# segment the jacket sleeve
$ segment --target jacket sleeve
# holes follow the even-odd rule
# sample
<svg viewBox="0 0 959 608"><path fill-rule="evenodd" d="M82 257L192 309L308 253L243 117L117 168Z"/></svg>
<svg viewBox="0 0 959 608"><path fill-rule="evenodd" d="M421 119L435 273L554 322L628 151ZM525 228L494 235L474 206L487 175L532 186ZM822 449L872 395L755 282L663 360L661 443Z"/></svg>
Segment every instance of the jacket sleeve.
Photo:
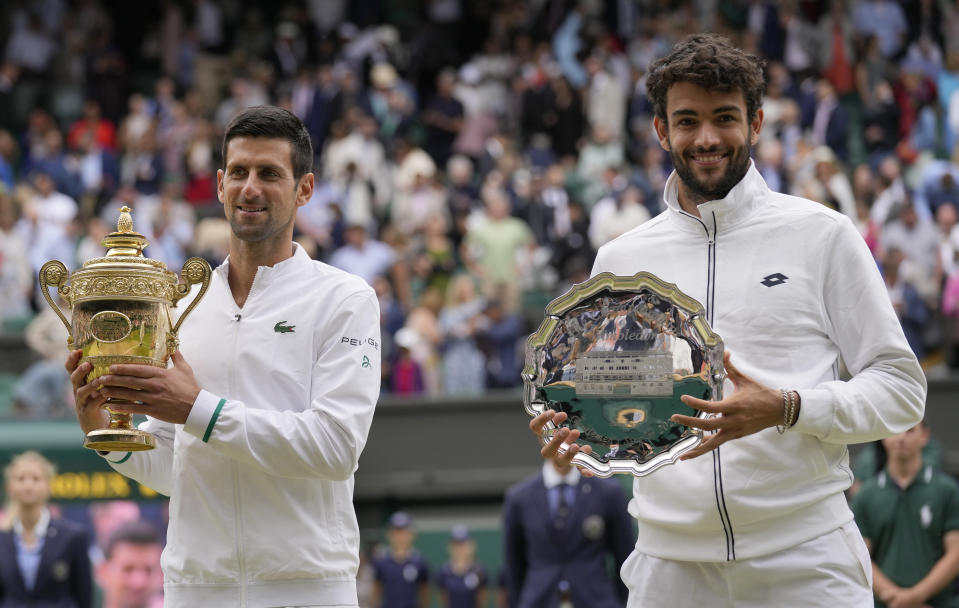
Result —
<svg viewBox="0 0 959 608"><path fill-rule="evenodd" d="M527 564L525 535L522 525L521 503L515 493L515 491L507 494L504 505L503 527L504 565L505 580L508 602L508 606L517 606L520 594L525 580Z"/></svg>
<svg viewBox="0 0 959 608"><path fill-rule="evenodd" d="M800 390L801 412L794 429L817 437L828 443L856 443L870 441L902 432L919 423L923 417L927 387L925 376L906 340L877 267L864 241L850 221L842 216L822 253L823 281L821 289L828 336L838 347L842 358L852 377L847 381L828 381L810 389Z"/></svg>
<svg viewBox="0 0 959 608"><path fill-rule="evenodd" d="M175 428L174 424L147 417L146 421L138 425L139 429L150 433L154 436L156 444L153 450L134 452L110 452L102 455L114 470L164 495L169 496L172 485L173 451Z"/></svg>
<svg viewBox="0 0 959 608"><path fill-rule="evenodd" d="M379 308L375 293L370 289L356 293L343 301L327 327L335 331L313 362L311 401L306 409L281 411L257 408L254 404L221 398L206 391L201 391L184 426L185 431L198 437L215 449L235 460L271 475L290 478L349 479L355 470L369 431L380 386L380 339ZM344 344L335 338L342 335L357 336L359 345Z"/></svg>
<svg viewBox="0 0 959 608"><path fill-rule="evenodd" d="M87 535L80 530L71 540L70 554L72 563L71 574L71 586L78 608L91 608L93 603L92 572L92 567L88 549Z"/></svg>

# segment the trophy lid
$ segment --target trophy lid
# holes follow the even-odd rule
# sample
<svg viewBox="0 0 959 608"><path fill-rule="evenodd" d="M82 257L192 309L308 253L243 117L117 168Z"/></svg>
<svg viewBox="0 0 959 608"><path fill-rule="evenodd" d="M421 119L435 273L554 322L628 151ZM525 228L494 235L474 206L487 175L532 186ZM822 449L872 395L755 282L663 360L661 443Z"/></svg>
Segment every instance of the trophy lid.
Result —
<svg viewBox="0 0 959 608"><path fill-rule="evenodd" d="M106 257L133 256L143 257L142 250L150 244L143 235L133 231L132 209L125 205L121 207L117 225L117 230L104 238L100 243L108 249Z"/></svg>
<svg viewBox="0 0 959 608"><path fill-rule="evenodd" d="M101 245L107 248L106 256L89 259L83 263L83 270L106 266L114 268L123 267L154 271L167 272L166 265L161 261L144 256L143 251L150 243L145 236L133 230L132 209L125 204L120 210L116 231L109 234L101 240Z"/></svg>

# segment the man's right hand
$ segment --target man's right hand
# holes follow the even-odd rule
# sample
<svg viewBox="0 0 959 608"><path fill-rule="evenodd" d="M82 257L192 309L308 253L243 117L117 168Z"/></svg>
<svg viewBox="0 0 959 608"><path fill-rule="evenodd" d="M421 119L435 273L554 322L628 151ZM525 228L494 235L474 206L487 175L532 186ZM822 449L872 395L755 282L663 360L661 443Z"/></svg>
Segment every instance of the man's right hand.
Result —
<svg viewBox="0 0 959 608"><path fill-rule="evenodd" d="M70 375L75 398L76 410L78 421L84 433L107 427L109 423L109 415L104 405L108 399L99 392L95 383L87 383L86 378L92 369L92 365L88 362L79 363L82 356L82 350L73 350L68 357L64 367Z"/></svg>
<svg viewBox="0 0 959 608"><path fill-rule="evenodd" d="M546 426L550 420L557 427L569 417L565 412L555 412L551 410L547 410L532 419L529 426L531 430L538 438L542 444L541 453L544 459L551 460L561 468L571 467L574 456L581 451L585 454L591 453L592 449L589 445L581 446L575 442L580 436L580 430L561 427L556 429L547 442L543 443ZM564 453L560 453L560 448L565 443L569 445ZM590 473L580 467L581 473L586 474Z"/></svg>

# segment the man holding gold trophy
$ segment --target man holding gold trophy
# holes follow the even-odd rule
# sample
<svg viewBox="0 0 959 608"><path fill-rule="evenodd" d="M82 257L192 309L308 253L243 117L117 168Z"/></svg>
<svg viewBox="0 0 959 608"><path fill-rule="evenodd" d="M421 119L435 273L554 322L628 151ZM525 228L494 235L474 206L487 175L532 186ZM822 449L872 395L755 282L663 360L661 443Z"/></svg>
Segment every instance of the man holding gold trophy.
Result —
<svg viewBox="0 0 959 608"><path fill-rule="evenodd" d="M311 199L314 183L310 137L302 122L288 111L263 105L242 111L227 126L222 148L225 167L217 172L217 192L232 230L228 260L213 271L208 291L182 325L179 350L173 352L170 367L115 363L88 382L93 366L74 350L66 365L72 376L80 425L87 434L110 425L105 405L118 414L144 414L149 418L139 428L155 437L155 450L100 452L115 470L171 497L168 541L162 557L165 606L356 606L359 531L352 503L353 476L370 427L380 382L379 309L374 291L361 279L311 259L291 238L297 209Z"/></svg>
<svg viewBox="0 0 959 608"><path fill-rule="evenodd" d="M637 545L620 572L629 590L628 608L816 606L873 607L870 558L843 494L852 482L846 445L894 435L921 422L926 392L925 376L909 348L869 250L850 219L814 202L770 191L749 157L763 124L762 97L765 86L762 62L711 33L688 37L650 67L647 84L659 143L670 153L675 170L664 187L668 210L599 249L593 270L594 279L614 285L619 278L651 274L699 302L709 324L723 339L727 388L720 399L700 399L688 391L675 397L699 415L672 414L665 419L702 435L701 442L677 457L668 470L635 477L630 512L638 523ZM537 414L529 425L543 440L542 456L604 474L608 458L585 443L587 431L571 425L571 414L558 407ZM652 356L623 358L612 343L602 357L579 356L595 370L625 360L619 369L652 367ZM580 390L584 370L547 377L540 390ZM639 425L653 410L639 402L620 427ZM698 370L706 368L701 357L683 378L705 387ZM544 335L539 342L563 353L568 348ZM612 320L611 304L592 308ZM642 335L621 323L617 335ZM851 377L840 380L843 364ZM712 369L706 378L723 378Z"/></svg>

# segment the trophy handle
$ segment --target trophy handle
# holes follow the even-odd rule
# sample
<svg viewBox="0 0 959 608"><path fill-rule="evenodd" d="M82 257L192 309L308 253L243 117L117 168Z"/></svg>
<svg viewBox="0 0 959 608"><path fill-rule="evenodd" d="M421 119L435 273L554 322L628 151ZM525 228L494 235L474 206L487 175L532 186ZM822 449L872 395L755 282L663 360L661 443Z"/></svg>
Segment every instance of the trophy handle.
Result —
<svg viewBox="0 0 959 608"><path fill-rule="evenodd" d="M177 284L173 301L174 305L190 292L190 286L194 284L201 284L201 289L179 318L172 330L173 335L176 336L180 326L187 316L202 299L210 283L212 272L210 265L200 257L192 257L185 262L181 271L181 282Z"/></svg>
<svg viewBox="0 0 959 608"><path fill-rule="evenodd" d="M39 280L42 294L45 299L59 317L67 329L68 335L68 347L72 349L73 343L73 337L71 324L49 293L49 286L53 286L57 287L59 294L68 300L70 288L66 283L69 276L69 272L63 263L57 260L52 260L43 264L39 272Z"/></svg>

